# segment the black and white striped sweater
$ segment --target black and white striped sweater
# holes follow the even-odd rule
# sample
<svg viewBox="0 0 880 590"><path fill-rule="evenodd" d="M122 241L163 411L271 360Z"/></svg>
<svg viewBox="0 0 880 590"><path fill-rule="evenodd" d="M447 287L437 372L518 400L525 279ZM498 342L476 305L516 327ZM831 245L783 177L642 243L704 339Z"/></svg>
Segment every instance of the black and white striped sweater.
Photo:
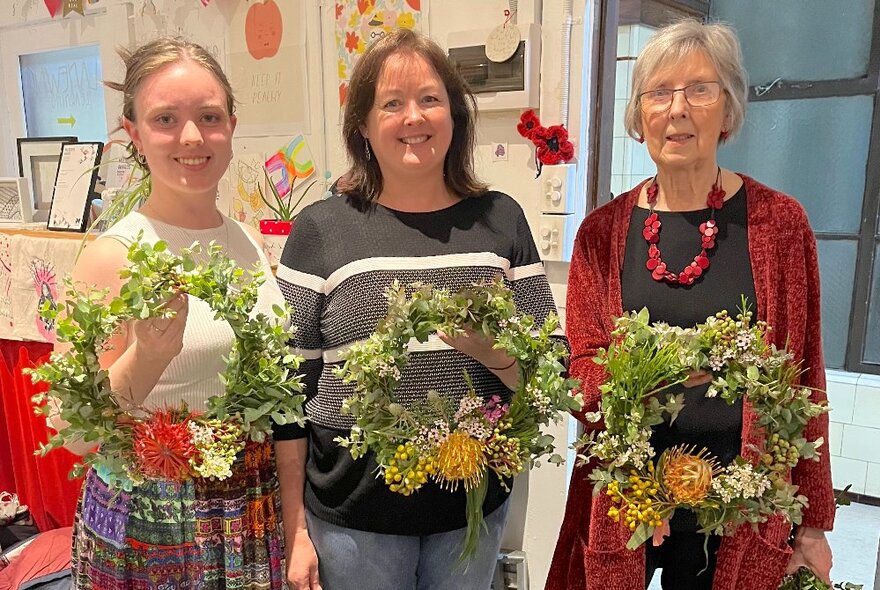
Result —
<svg viewBox="0 0 880 590"><path fill-rule="evenodd" d="M523 211L511 197L496 191L464 200L444 209L427 213L404 213L377 205L364 210L341 194L307 207L298 217L279 264L277 280L286 300L294 308L293 323L298 329L292 345L306 360L301 367L306 385L308 422L305 429L293 425L275 426L275 440L309 437L305 506L317 517L340 526L384 534L426 535L465 527L465 495L461 488L453 494L430 483L409 498L390 492L377 476L376 463L371 456L354 461L347 450L333 443L334 437L346 434L354 422L339 412L342 402L354 392L333 374L341 349L368 337L388 311L384 291L395 279L402 284L421 282L454 291L482 280L490 280L502 273L513 292L518 310L542 320L555 309L550 289ZM510 391L484 366L433 337L426 344L411 346L410 360L395 395L405 404L423 398L430 388L459 400L467 391L462 372L467 371L479 395L509 397ZM493 474L484 507L485 515L499 507L508 496Z"/></svg>

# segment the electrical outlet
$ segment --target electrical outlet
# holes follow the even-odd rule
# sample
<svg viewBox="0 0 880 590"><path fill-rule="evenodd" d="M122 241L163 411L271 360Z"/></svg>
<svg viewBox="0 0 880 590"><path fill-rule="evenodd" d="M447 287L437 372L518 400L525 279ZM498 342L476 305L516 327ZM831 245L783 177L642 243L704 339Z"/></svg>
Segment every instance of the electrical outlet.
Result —
<svg viewBox="0 0 880 590"><path fill-rule="evenodd" d="M565 228L565 224L569 216L563 215L545 215L541 215L538 229L537 244L541 258L544 260L561 260L562 258Z"/></svg>
<svg viewBox="0 0 880 590"><path fill-rule="evenodd" d="M541 209L543 213L572 213L572 201L569 197L569 190L576 185L575 180L576 168L575 164L544 165L541 172L540 195Z"/></svg>

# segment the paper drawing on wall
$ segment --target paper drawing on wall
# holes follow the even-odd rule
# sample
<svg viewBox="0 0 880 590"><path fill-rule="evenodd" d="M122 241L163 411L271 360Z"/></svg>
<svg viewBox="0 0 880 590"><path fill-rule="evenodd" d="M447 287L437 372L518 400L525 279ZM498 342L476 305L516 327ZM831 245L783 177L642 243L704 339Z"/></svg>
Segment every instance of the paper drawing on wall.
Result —
<svg viewBox="0 0 880 590"><path fill-rule="evenodd" d="M36 327L40 334L49 342L55 342L55 328L54 321L45 319L40 316L39 311L47 301L50 308L55 309L57 300L56 274L54 265L50 262L38 258L32 260L30 265L33 283L38 299L38 312L35 318Z"/></svg>
<svg viewBox="0 0 880 590"><path fill-rule="evenodd" d="M260 197L260 188L264 188L265 176L263 169L264 154L246 154L233 159L229 167L228 176L232 193L230 215L236 220L258 228L260 219L264 217L266 212L264 203Z"/></svg>
<svg viewBox="0 0 880 590"><path fill-rule="evenodd" d="M266 0L262 2L256 2L249 7L245 22L245 37L248 51L254 59L272 58L276 55L281 45L283 33L283 24L281 12L274 0Z"/></svg>
<svg viewBox="0 0 880 590"><path fill-rule="evenodd" d="M249 0L235 3L229 23L228 73L237 98L238 125L236 129L236 137L290 135L299 132L309 133L309 79L306 56L306 38L313 33L306 31L308 0Z"/></svg>
<svg viewBox="0 0 880 590"><path fill-rule="evenodd" d="M360 56L370 44L392 31L402 29L415 29L419 27L421 14L420 0L338 0L335 6L336 26L335 38L337 47L339 88L339 104L343 106L347 93L351 71Z"/></svg>
<svg viewBox="0 0 880 590"><path fill-rule="evenodd" d="M13 280L12 235L3 233L0 233L0 327L5 328L11 328L13 324L13 316L11 292Z"/></svg>
<svg viewBox="0 0 880 590"><path fill-rule="evenodd" d="M0 178L0 223L16 223L31 222L33 213L31 198L24 178Z"/></svg>
<svg viewBox="0 0 880 590"><path fill-rule="evenodd" d="M315 171L315 165L305 138L301 135L297 135L289 143L266 160L265 167L271 182L275 185L280 197L284 198L295 188L297 181L310 177Z"/></svg>

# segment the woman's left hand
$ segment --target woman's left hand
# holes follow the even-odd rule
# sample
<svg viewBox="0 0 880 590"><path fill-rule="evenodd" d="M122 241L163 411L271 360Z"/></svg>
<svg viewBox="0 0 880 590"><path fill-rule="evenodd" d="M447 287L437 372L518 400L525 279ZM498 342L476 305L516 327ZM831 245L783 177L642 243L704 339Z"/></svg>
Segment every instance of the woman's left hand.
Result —
<svg viewBox="0 0 880 590"><path fill-rule="evenodd" d="M449 336L442 332L437 332L438 337L446 344L473 358L488 368L499 368L507 367L510 363L511 359L504 350L494 348L494 340L468 327L461 336L453 337Z"/></svg>
<svg viewBox="0 0 880 590"><path fill-rule="evenodd" d="M801 567L806 567L827 584L831 585L830 573L832 565L832 552L824 531L815 528L801 527L796 531L793 547L793 552L786 571L787 574L794 574Z"/></svg>

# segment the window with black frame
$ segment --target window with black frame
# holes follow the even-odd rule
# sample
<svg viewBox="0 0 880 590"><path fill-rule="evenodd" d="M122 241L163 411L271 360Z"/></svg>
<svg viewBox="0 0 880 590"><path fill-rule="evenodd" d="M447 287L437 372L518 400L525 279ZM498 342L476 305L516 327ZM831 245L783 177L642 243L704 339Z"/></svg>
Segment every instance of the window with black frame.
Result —
<svg viewBox="0 0 880 590"><path fill-rule="evenodd" d="M823 0L712 0L709 18L729 23L737 30L751 87L744 129L737 138L718 152L721 165L741 171L798 199L805 206L817 238L821 277L824 352L827 367L867 373L880 373L880 129L880 5L874 0L849 0L840 3Z"/></svg>

